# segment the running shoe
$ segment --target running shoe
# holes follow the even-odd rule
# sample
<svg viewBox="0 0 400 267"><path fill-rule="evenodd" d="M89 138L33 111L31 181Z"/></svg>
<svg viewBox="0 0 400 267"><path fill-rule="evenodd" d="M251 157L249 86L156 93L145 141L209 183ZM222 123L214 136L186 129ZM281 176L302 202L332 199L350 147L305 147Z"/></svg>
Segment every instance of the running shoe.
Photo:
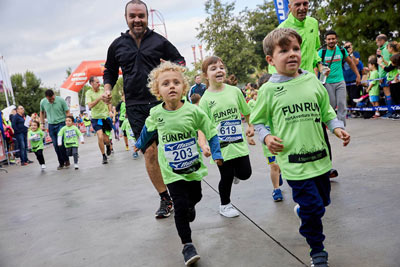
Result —
<svg viewBox="0 0 400 267"><path fill-rule="evenodd" d="M226 205L220 205L220 214L226 217L231 218L239 216L240 214L236 208L231 205L233 204L230 203Z"/></svg>
<svg viewBox="0 0 400 267"><path fill-rule="evenodd" d="M170 216L172 211L174 210L172 200L163 198L163 199L160 200L160 206L158 210L156 212L155 217L158 219L166 218Z"/></svg>
<svg viewBox="0 0 400 267"><path fill-rule="evenodd" d="M274 189L272 193L272 196L275 202L278 202L283 200L283 198L281 190L278 188L276 189Z"/></svg>
<svg viewBox="0 0 400 267"><path fill-rule="evenodd" d="M328 253L325 251L321 251L321 252L313 254L311 260L311 267L329 267L328 260Z"/></svg>
<svg viewBox="0 0 400 267"><path fill-rule="evenodd" d="M23 162L22 161L21 166L27 166L29 164L27 162Z"/></svg>
<svg viewBox="0 0 400 267"><path fill-rule="evenodd" d="M387 113L384 115L383 115L379 117L383 119L387 119L391 118L392 114L393 113Z"/></svg>
<svg viewBox="0 0 400 267"><path fill-rule="evenodd" d="M59 165L57 168L57 170L61 170L65 167L63 165Z"/></svg>
<svg viewBox="0 0 400 267"><path fill-rule="evenodd" d="M65 168L69 168L70 164L70 161L69 160L65 162L64 166Z"/></svg>
<svg viewBox="0 0 400 267"><path fill-rule="evenodd" d="M393 114L391 117L392 120L399 120L400 118L400 114Z"/></svg>
<svg viewBox="0 0 400 267"><path fill-rule="evenodd" d="M233 182L233 184L239 184L240 183L240 179L236 177L234 177Z"/></svg>
<svg viewBox="0 0 400 267"><path fill-rule="evenodd" d="M194 221L196 216L196 212L195 207L192 207L188 209L188 218L189 222L193 222Z"/></svg>
<svg viewBox="0 0 400 267"><path fill-rule="evenodd" d="M27 162L29 164L31 164L35 162L28 159Z"/></svg>
<svg viewBox="0 0 400 267"><path fill-rule="evenodd" d="M185 265L187 266L191 265L196 262L200 259L200 257L197 252L193 244L189 243L184 245L182 252L184 259Z"/></svg>
<svg viewBox="0 0 400 267"><path fill-rule="evenodd" d="M46 165L44 164L42 164L41 167L42 170L46 169Z"/></svg>
<svg viewBox="0 0 400 267"><path fill-rule="evenodd" d="M110 145L106 145L106 155L109 156L111 155L111 149Z"/></svg>
<svg viewBox="0 0 400 267"><path fill-rule="evenodd" d="M134 160L135 158L135 160L139 158L139 156L138 152L133 152L133 156L132 154L133 158Z"/></svg>
<svg viewBox="0 0 400 267"><path fill-rule="evenodd" d="M79 168L78 164L74 164L74 169L76 170L80 169Z"/></svg>
<svg viewBox="0 0 400 267"><path fill-rule="evenodd" d="M108 163L107 156L105 155L103 155L102 164L107 164Z"/></svg>
<svg viewBox="0 0 400 267"><path fill-rule="evenodd" d="M125 150L128 151L130 150L128 145L127 147L126 145Z"/></svg>
<svg viewBox="0 0 400 267"><path fill-rule="evenodd" d="M335 169L331 169L329 173L329 178L333 178L338 177L338 171Z"/></svg>

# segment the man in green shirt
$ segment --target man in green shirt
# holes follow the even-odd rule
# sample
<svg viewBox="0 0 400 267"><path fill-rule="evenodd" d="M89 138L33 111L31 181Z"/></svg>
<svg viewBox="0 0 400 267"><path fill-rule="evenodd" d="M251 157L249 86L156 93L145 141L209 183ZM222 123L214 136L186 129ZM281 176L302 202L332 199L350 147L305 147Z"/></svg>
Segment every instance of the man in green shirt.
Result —
<svg viewBox="0 0 400 267"><path fill-rule="evenodd" d="M47 116L48 124L48 129L59 163L58 170L60 170L64 167L69 167L70 163L68 158L66 154L66 150L63 144L60 146L57 145L57 135L61 128L65 126L65 122L66 116L70 115L69 109L64 99L58 96L55 96L54 92L50 89L45 91L45 98L42 99L40 103L40 122L42 130L45 130L45 125L44 120Z"/></svg>
<svg viewBox="0 0 400 267"><path fill-rule="evenodd" d="M100 87L100 83L97 77L92 76L89 80L90 85L92 86L91 90L86 92L86 99L85 103L88 105L91 110L92 119L91 120L92 126L96 133L98 140L98 145L103 157L102 163L107 165L108 161L107 156L106 157L104 144L106 144L107 152L108 157L111 153L110 141L106 131L111 131L112 129L111 121L107 119L111 111L111 104L107 104L102 100L102 96L104 93L104 89Z"/></svg>
<svg viewBox="0 0 400 267"><path fill-rule="evenodd" d="M380 86L383 90L385 97L386 104L388 108L388 113L382 116L380 117L382 118L389 118L393 115L393 111L391 107L392 105L392 99L389 84L387 83L386 74L387 74L381 66L379 64L378 68L379 78L382 78ZM391 54L387 51L388 40L387 36L385 34L381 34L376 37L376 43L378 47L377 52L377 53L378 63L381 56L387 62L391 61L390 60Z"/></svg>

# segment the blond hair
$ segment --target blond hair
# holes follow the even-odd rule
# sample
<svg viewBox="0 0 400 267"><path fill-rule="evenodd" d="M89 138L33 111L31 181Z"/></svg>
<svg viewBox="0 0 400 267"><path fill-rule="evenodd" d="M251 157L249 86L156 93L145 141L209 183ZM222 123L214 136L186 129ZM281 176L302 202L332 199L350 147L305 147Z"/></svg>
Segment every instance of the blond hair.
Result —
<svg viewBox="0 0 400 267"><path fill-rule="evenodd" d="M162 98L159 92L159 86L158 79L161 73L165 72L170 71L181 73L182 78L183 82L183 90L182 95L186 95L187 92L189 88L189 84L187 79L184 73L186 70L185 68L176 64L175 64L168 61L161 63L158 67L152 70L149 75L147 87L150 88L150 92L159 100L163 99Z"/></svg>
<svg viewBox="0 0 400 267"><path fill-rule="evenodd" d="M272 55L276 46L284 47L288 46L291 42L290 36L291 37L296 38L300 46L302 42L302 39L300 35L294 30L289 28L277 28L269 33L264 39L263 42L263 48L265 55L273 56Z"/></svg>

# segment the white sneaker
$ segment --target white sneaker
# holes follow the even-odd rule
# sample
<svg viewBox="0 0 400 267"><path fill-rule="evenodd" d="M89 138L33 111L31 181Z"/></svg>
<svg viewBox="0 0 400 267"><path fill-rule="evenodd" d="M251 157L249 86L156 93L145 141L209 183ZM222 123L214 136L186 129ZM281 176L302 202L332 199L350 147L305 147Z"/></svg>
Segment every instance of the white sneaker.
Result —
<svg viewBox="0 0 400 267"><path fill-rule="evenodd" d="M220 214L226 217L231 218L239 216L241 214L237 211L238 210L234 208L230 202L229 204L225 205L220 205Z"/></svg>
<svg viewBox="0 0 400 267"><path fill-rule="evenodd" d="M74 164L74 166L75 170L79 169L79 168L78 164Z"/></svg>
<svg viewBox="0 0 400 267"><path fill-rule="evenodd" d="M46 169L46 165L44 164L42 164L41 167L42 170Z"/></svg>
<svg viewBox="0 0 400 267"><path fill-rule="evenodd" d="M240 179L236 177L234 177L233 182L233 184L239 184L240 183Z"/></svg>

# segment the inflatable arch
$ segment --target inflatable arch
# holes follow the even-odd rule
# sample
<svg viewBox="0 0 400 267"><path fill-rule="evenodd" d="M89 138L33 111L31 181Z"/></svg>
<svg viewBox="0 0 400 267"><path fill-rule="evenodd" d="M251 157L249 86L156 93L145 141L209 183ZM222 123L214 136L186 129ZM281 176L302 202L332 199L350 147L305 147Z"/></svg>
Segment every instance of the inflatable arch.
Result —
<svg viewBox="0 0 400 267"><path fill-rule="evenodd" d="M103 76L104 70L105 60L99 60L95 61L83 61L71 74L63 84L60 89L60 96L65 99L70 109L70 112L75 116L79 115L80 109L78 93L88 81L91 76ZM122 73L120 69L120 76Z"/></svg>

